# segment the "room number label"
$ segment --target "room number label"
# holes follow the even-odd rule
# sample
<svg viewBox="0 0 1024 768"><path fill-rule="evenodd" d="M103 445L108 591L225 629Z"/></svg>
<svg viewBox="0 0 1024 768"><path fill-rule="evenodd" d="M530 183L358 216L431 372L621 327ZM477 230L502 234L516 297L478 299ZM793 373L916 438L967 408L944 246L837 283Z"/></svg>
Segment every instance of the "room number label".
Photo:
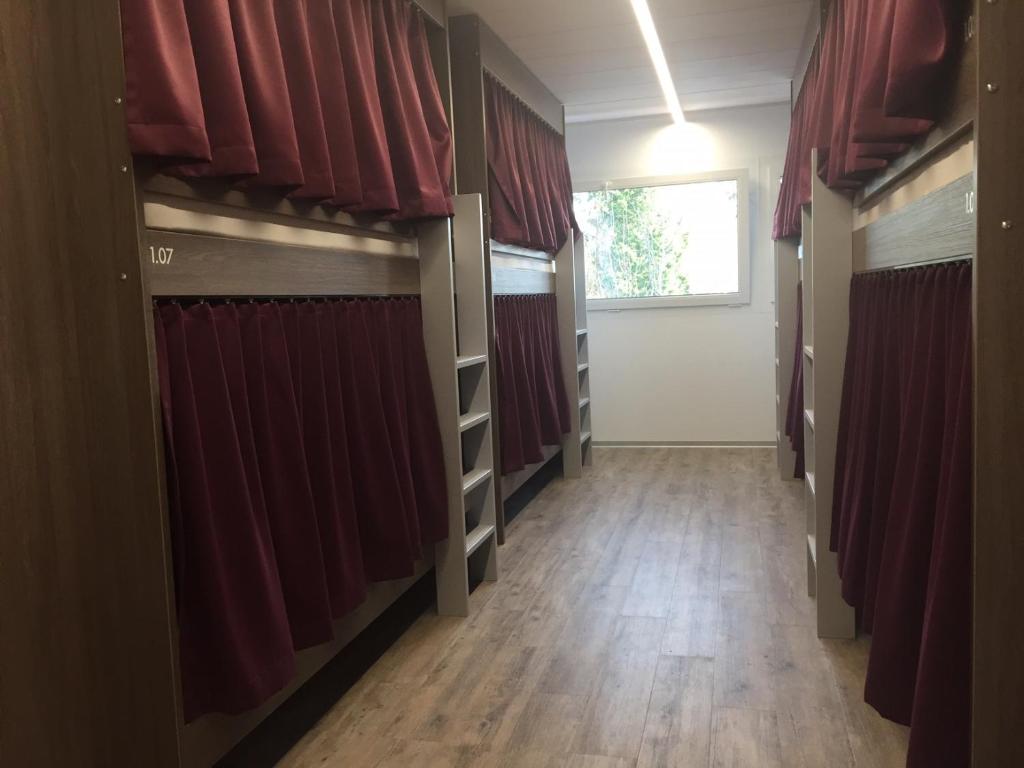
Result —
<svg viewBox="0 0 1024 768"><path fill-rule="evenodd" d="M175 249L170 247L162 247L150 246L149 249L152 264L165 266L171 264Z"/></svg>

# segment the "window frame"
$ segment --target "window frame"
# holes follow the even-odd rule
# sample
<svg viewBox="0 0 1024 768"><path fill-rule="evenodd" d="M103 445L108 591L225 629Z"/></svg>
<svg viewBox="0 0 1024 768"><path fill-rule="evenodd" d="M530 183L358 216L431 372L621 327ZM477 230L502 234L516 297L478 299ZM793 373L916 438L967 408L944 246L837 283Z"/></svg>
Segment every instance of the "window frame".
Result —
<svg viewBox="0 0 1024 768"><path fill-rule="evenodd" d="M691 174L627 178L604 182L580 182L573 185L573 193L601 192L606 190L678 185L690 183L725 181L735 181L737 185L737 227L738 291L730 293L594 299L586 297L587 311L610 311L688 307L735 306L749 305L751 301L750 273L751 269L750 238L750 222L751 208L749 172L746 168L725 170Z"/></svg>

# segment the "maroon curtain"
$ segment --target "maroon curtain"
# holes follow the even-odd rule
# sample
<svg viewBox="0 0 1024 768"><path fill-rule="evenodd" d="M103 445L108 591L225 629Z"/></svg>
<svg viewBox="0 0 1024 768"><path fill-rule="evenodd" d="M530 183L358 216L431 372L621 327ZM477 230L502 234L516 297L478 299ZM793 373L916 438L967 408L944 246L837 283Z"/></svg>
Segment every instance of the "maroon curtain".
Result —
<svg viewBox="0 0 1024 768"><path fill-rule="evenodd" d="M831 547L837 552L844 599L857 608L863 627L873 635L864 699L886 717L911 726L908 765L912 768L959 768L969 764L971 580L971 351L971 264L958 264L854 276L851 288L850 325L836 466Z"/></svg>
<svg viewBox="0 0 1024 768"><path fill-rule="evenodd" d="M572 188L564 137L533 113L498 81L485 72L486 129L491 213L491 233L493 238L502 242L550 252L559 250L571 234L578 229L572 207Z"/></svg>
<svg viewBox="0 0 1024 768"><path fill-rule="evenodd" d="M802 283L798 283L796 309L797 316L796 327L796 341L792 376L787 408L787 416L785 426L785 434L789 439L795 455L794 478L799 479L805 477L804 410L803 364L803 338Z"/></svg>
<svg viewBox="0 0 1024 768"><path fill-rule="evenodd" d="M128 131L133 153L156 158L168 172L180 175L224 178L358 211L398 218L450 216L451 136L429 54L424 18L405 0L122 0L126 66Z"/></svg>
<svg viewBox="0 0 1024 768"><path fill-rule="evenodd" d="M495 332L501 442L501 474L508 474L543 460L542 447L562 444L562 436L571 430L570 408L561 369L556 300L553 294L532 295L499 295L494 298Z"/></svg>
<svg viewBox="0 0 1024 768"><path fill-rule="evenodd" d="M793 109L786 163L773 229L775 239L800 235L801 224L800 205L810 202L811 183L810 150L819 149L819 167L814 169L831 188L855 189L907 149L910 143L928 131L945 107L960 39L960 24L966 5L962 0L848 0L832 3Z"/></svg>
<svg viewBox="0 0 1024 768"><path fill-rule="evenodd" d="M332 639L332 621L350 612L364 600L368 582L410 576L424 549L447 536L447 498L439 432L426 360L418 299L193 304L161 303L156 310L157 348L167 451L168 480L186 720L211 712L237 713L257 706L293 678L295 651Z"/></svg>

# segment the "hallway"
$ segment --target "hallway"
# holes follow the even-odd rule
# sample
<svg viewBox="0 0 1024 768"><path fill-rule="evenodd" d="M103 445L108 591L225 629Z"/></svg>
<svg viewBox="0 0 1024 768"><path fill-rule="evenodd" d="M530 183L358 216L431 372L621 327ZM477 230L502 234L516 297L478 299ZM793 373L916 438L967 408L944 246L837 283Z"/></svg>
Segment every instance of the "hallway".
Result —
<svg viewBox="0 0 1024 768"><path fill-rule="evenodd" d="M501 554L501 579L476 589L471 620L424 615L282 761L282 767L416 768L420 766L610 768L670 766L677 768L841 768L895 768L905 763L906 729L883 720L861 700L868 643L820 641L815 637L813 604L805 592L802 484L779 481L773 449L598 449L585 481L551 482L511 525Z"/></svg>

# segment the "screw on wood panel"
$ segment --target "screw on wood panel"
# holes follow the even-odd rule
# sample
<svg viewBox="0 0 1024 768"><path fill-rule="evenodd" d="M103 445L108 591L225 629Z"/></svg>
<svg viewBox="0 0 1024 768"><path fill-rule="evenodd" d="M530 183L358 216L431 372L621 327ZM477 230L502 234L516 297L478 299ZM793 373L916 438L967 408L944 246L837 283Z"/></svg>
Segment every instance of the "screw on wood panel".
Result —
<svg viewBox="0 0 1024 768"><path fill-rule="evenodd" d="M121 274L120 272L119 279L122 281L127 281L128 277L127 274L122 272Z"/></svg>
<svg viewBox="0 0 1024 768"><path fill-rule="evenodd" d="M996 93L999 89L999 85L995 83L988 83L986 86L986 90L990 93Z"/></svg>
<svg viewBox="0 0 1024 768"><path fill-rule="evenodd" d="M117 105L121 105L123 102L123 98L119 96L114 98L114 103Z"/></svg>
<svg viewBox="0 0 1024 768"><path fill-rule="evenodd" d="M1005 220L1000 224L1004 230L1008 230L1012 229L1014 225L1013 221L1009 220Z"/></svg>

